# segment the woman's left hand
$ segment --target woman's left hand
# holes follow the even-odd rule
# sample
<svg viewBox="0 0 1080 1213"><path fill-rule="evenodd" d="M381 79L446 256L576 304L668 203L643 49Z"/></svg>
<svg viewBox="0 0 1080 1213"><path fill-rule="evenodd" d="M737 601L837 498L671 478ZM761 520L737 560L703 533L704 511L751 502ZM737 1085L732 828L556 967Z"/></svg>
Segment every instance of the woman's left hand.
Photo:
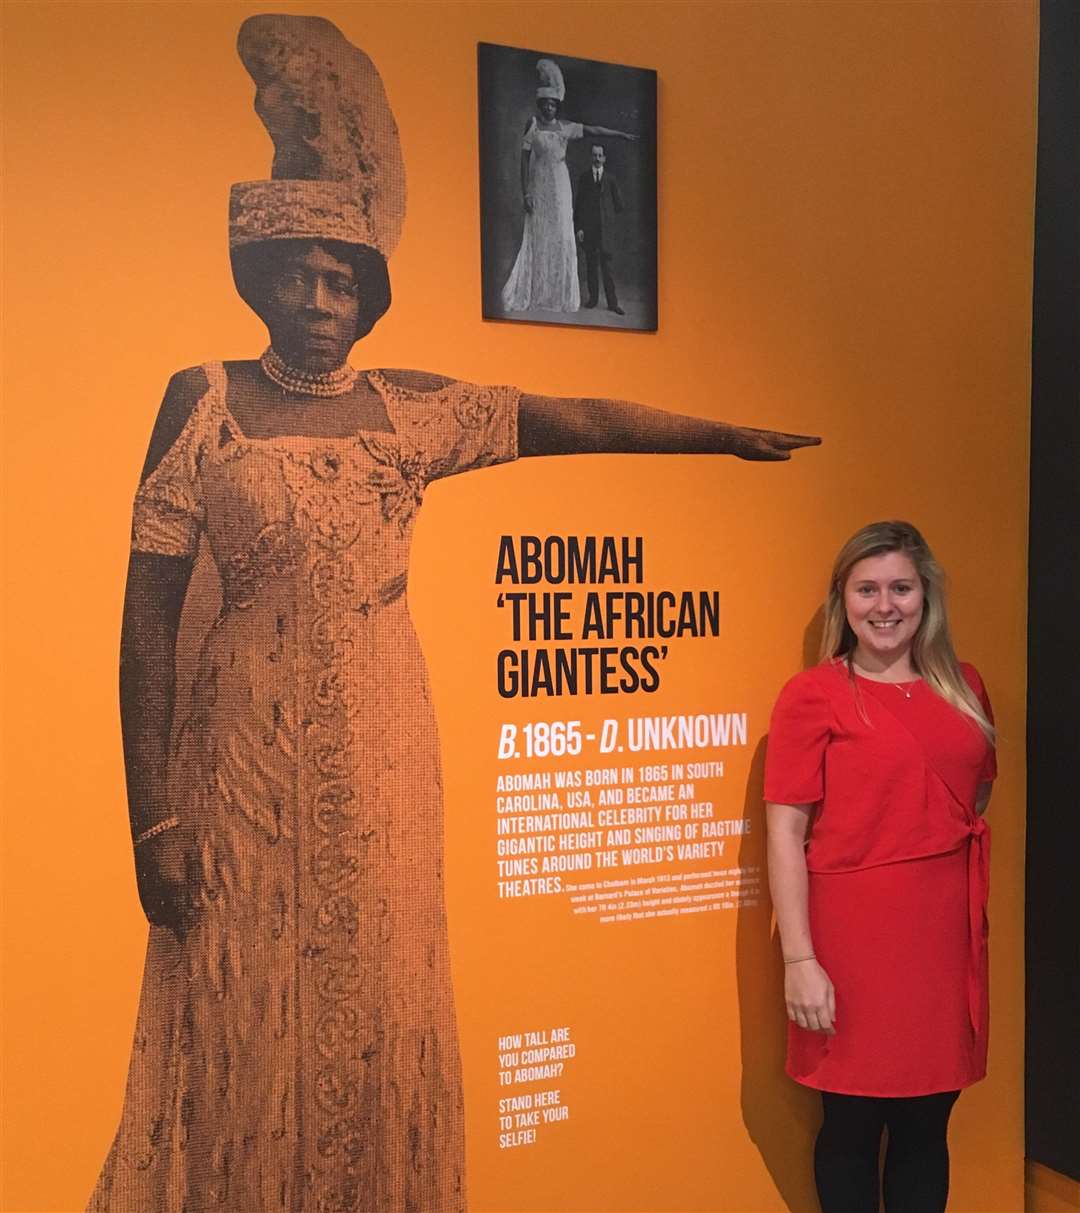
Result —
<svg viewBox="0 0 1080 1213"><path fill-rule="evenodd" d="M168 928L181 938L191 929L197 918L198 865L196 861L193 831L183 824L146 840L135 847L135 862L139 896L148 921L154 925Z"/></svg>
<svg viewBox="0 0 1080 1213"><path fill-rule="evenodd" d="M789 1019L805 1030L835 1035L836 1004L834 987L826 972L815 957L811 956L799 961L785 963L785 1000Z"/></svg>

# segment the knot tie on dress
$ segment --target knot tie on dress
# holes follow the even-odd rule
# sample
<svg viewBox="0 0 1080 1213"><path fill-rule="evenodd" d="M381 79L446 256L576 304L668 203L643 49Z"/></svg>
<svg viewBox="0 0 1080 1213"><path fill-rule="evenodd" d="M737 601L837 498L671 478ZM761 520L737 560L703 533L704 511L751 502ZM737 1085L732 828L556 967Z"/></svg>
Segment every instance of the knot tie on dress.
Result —
<svg viewBox="0 0 1080 1213"><path fill-rule="evenodd" d="M969 941L968 1000L972 1028L977 1039L983 1037L988 1029L988 912L990 856L990 832L987 822L981 817L976 817L969 825L968 866Z"/></svg>

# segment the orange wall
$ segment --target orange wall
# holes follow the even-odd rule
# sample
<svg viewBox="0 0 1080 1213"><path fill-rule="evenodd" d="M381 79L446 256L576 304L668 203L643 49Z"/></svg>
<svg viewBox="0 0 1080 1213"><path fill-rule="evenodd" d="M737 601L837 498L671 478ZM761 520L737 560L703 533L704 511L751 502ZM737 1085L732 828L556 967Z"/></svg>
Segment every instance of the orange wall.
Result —
<svg viewBox="0 0 1080 1213"><path fill-rule="evenodd" d="M996 701L1002 774L994 805L992 1077L963 1096L953 1121L955 1213L1009 1213L1022 1207L1022 894L1026 481L1036 18L1034 3L387 3L292 5L329 17L379 65L402 132L411 193L404 237L392 264L395 307L353 356L357 365L412 366L553 393L618 396L735 422L824 435L825 445L781 467L705 459L605 457L529 461L433 488L416 539L409 599L430 661L444 749L452 944L466 1078L471 1206L476 1210L807 1210L814 1099L782 1078L780 979L764 910L600 928L542 900L511 907L493 897L491 823L498 722L604 715L610 705L579 701L502 704L494 690L494 655L506 632L492 581L499 533L643 534L652 587L719 588L725 605L722 637L674 648L660 694L619 711L748 710L752 743L725 778L726 815L760 817L760 741L775 690L799 666L830 558L843 537L872 517L909 516L924 528L952 577L954 626L962 656L980 666ZM252 89L232 46L247 4L31 4L6 6L5 194L6 814L4 845L4 1211L81 1209L117 1123L146 934L131 875L116 704L116 653L130 501L157 401L171 371L209 359L257 354L264 334L229 286L224 209L230 182L266 175L269 143L251 109ZM480 321L475 54L478 39L652 67L660 75L660 333L644 336ZM495 1142L496 1034L547 1023L572 1023L580 1055L566 1083L574 1117L532 1149L500 1153ZM761 861L760 832L743 842L742 863Z"/></svg>
<svg viewBox="0 0 1080 1213"><path fill-rule="evenodd" d="M1080 1183L1038 1163L1029 1161L1025 1169L1025 1213L1071 1213L1080 1208Z"/></svg>

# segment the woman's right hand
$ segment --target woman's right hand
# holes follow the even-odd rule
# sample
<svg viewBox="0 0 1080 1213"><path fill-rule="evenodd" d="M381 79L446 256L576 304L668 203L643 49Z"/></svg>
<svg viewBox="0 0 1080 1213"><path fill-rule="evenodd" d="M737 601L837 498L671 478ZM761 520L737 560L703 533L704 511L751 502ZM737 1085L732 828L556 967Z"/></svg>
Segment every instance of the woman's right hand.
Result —
<svg viewBox="0 0 1080 1213"><path fill-rule="evenodd" d="M806 1030L823 1032L829 1035L835 1035L836 1008L834 987L823 967L813 958L785 964L785 998L789 1020Z"/></svg>
<svg viewBox="0 0 1080 1213"><path fill-rule="evenodd" d="M525 193L524 198L524 208L526 213L531 214L533 213L534 205L532 193Z"/></svg>
<svg viewBox="0 0 1080 1213"><path fill-rule="evenodd" d="M149 838L134 849L139 898L150 924L166 927L182 937L195 923L197 875L193 832L189 826L180 825Z"/></svg>
<svg viewBox="0 0 1080 1213"><path fill-rule="evenodd" d="M753 461L776 461L789 459L791 451L802 447L820 444L821 440L818 436L803 435L736 426L728 426L728 452L742 459Z"/></svg>

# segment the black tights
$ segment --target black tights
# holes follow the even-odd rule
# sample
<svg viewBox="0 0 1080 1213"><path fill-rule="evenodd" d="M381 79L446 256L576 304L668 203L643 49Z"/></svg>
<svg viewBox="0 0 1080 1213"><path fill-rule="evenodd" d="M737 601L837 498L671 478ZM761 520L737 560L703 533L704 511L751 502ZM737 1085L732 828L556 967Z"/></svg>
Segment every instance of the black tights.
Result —
<svg viewBox="0 0 1080 1213"><path fill-rule="evenodd" d="M824 1120L815 1144L814 1159L816 1182L822 1213L878 1213L882 1188L886 1213L944 1213L949 1187L949 1161L946 1138L949 1115L960 1092L952 1091L907 1098L864 1097L823 1092ZM879 1161L882 1131L887 1127L888 1138L882 1179L879 1183Z"/></svg>

